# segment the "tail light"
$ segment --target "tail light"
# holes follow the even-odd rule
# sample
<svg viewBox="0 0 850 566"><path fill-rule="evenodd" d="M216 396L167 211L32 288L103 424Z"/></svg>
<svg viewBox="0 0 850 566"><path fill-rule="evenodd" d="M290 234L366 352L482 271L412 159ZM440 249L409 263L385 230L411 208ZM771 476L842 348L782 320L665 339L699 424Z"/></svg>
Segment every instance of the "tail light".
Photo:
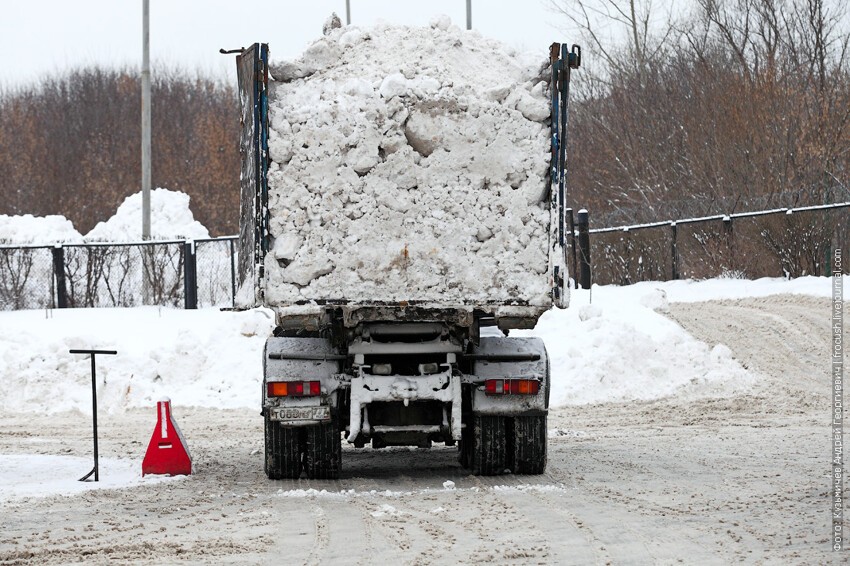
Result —
<svg viewBox="0 0 850 566"><path fill-rule="evenodd" d="M317 396L321 394L321 385L319 381L290 381L286 382L267 382L267 397L304 396Z"/></svg>
<svg viewBox="0 0 850 566"><path fill-rule="evenodd" d="M536 395L539 391L539 381L534 379L489 379L485 381L485 393L489 395Z"/></svg>

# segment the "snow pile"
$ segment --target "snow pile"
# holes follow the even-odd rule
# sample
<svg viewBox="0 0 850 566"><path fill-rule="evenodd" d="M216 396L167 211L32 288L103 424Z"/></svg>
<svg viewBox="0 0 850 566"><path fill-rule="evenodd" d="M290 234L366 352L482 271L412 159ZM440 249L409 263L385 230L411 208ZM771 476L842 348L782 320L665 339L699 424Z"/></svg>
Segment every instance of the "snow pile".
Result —
<svg viewBox="0 0 850 566"><path fill-rule="evenodd" d="M91 411L91 361L85 356L69 354L70 349L115 349L119 354L97 358L98 404L101 411L118 411L131 407L153 407L161 397L170 397L175 405L225 408L259 407L262 376L262 349L274 326L271 312L259 309L245 312L222 312L215 309L188 311L151 307L129 309L56 309L48 319L41 311L0 312L0 329L15 329L0 332L0 410L18 412L38 411L50 413L71 410Z"/></svg>
<svg viewBox="0 0 850 566"><path fill-rule="evenodd" d="M459 29L443 16L425 28L383 25L368 29L326 26L326 36L309 46L300 59L271 65L269 196L273 250L266 258L266 300L275 305L313 299L345 299L351 301L423 300L467 304L520 301L540 306L550 305L548 276L550 211L548 206L549 112L544 56L531 60L494 41Z"/></svg>
<svg viewBox="0 0 850 566"><path fill-rule="evenodd" d="M28 214L19 216L0 215L0 244L24 244L47 245L62 243L80 243L84 241L111 242L141 241L142 205L142 193L138 192L127 197L110 219L99 223L84 237L75 229L71 221L60 215L37 217ZM151 238L155 240L186 239L200 239L209 238L209 232L200 222L196 221L189 207L190 197L186 193L160 188L151 191Z"/></svg>
<svg viewBox="0 0 850 566"><path fill-rule="evenodd" d="M722 396L748 390L756 378L735 360L730 349L722 344L711 346L695 339L680 326L663 315L669 308L666 282L624 287L594 286L591 299L590 292L581 290L571 292L571 307L564 311L550 310L541 317L536 328L530 331L513 331L510 336L538 336L544 340L550 356L552 383L550 402L552 406L576 405L617 401L648 400L683 394L701 396Z"/></svg>
<svg viewBox="0 0 850 566"><path fill-rule="evenodd" d="M98 358L98 402L101 411L120 411L128 407L152 407L160 397L170 396L175 405L226 408L259 408L263 346L274 325L271 311L223 312L212 309L188 311L143 307L130 309L55 310L51 319L39 311L0 312L0 328L13 330L0 331L0 410L10 412L90 411L90 362L83 356L69 355L69 348L105 348L118 350L118 355ZM575 291L571 309L547 311L533 331L512 331L511 336L540 336L546 343L552 366L551 406L558 406L601 402L655 399L673 395L720 396L747 389L757 377L742 368L725 344L709 347L660 314L666 301L704 300L785 293L830 296L830 278L807 277L789 281L766 279L756 281L722 280L691 282L643 283L627 287L594 287L592 301L587 291Z"/></svg>
<svg viewBox="0 0 850 566"><path fill-rule="evenodd" d="M160 188L150 191L151 240L185 239L200 239L209 238L209 232L202 224L195 220L189 206L190 197L186 193ZM118 242L142 241L142 193L138 192L127 197L109 220L97 224L86 236L86 241Z"/></svg>
<svg viewBox="0 0 850 566"><path fill-rule="evenodd" d="M71 221L60 215L52 215L40 217L28 214L18 216L0 215L0 244L32 244L37 245L63 243L78 243L82 241L83 237L74 227Z"/></svg>

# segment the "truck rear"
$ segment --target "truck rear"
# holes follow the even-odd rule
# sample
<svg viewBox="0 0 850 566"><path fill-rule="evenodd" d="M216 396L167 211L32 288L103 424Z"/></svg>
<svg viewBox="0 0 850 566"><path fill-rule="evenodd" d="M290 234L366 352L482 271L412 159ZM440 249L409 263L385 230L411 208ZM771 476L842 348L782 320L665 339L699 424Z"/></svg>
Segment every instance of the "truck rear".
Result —
<svg viewBox="0 0 850 566"><path fill-rule="evenodd" d="M340 475L343 438L354 447L457 445L461 464L476 474L540 474L546 466L546 425L551 374L545 347L540 339L508 337L509 330L533 328L541 314L553 306L566 307L568 300L564 223L566 115L570 70L580 65L580 50L553 43L546 63L528 70L490 41L437 24L430 29L381 27L366 32L350 26L330 31L298 60L269 65L269 46L256 43L237 57L242 117L242 154L239 300L244 307L264 305L275 312L276 328L263 353L262 413L265 423L265 471L270 478L336 478Z"/></svg>

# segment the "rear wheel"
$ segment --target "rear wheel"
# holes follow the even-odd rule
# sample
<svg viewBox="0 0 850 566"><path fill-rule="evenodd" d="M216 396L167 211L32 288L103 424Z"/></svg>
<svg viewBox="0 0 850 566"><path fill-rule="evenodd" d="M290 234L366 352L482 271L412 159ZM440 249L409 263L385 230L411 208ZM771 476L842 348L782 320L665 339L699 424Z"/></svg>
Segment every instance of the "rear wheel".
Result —
<svg viewBox="0 0 850 566"><path fill-rule="evenodd" d="M306 436L305 443L305 469L308 479L338 479L341 471L341 438L337 420L333 419L330 423L306 427L305 432Z"/></svg>
<svg viewBox="0 0 850 566"><path fill-rule="evenodd" d="M500 416L480 415L474 415L472 421L472 444L470 452L471 470L474 475L495 475L503 473L507 467L506 419Z"/></svg>
<svg viewBox="0 0 850 566"><path fill-rule="evenodd" d="M547 459L547 416L523 416L510 419L511 423L508 432L508 440L510 463L510 467L515 474L537 475L544 472Z"/></svg>
<svg viewBox="0 0 850 566"><path fill-rule="evenodd" d="M301 472L301 448L302 430L298 428L284 428L279 422L270 420L269 414L265 414L265 472L270 479L297 479Z"/></svg>

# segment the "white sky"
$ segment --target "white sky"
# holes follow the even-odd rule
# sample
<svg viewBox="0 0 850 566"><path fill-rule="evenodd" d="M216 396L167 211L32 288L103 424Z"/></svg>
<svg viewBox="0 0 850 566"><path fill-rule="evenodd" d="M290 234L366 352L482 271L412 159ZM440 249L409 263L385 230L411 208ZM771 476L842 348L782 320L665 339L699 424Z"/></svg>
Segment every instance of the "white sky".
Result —
<svg viewBox="0 0 850 566"><path fill-rule="evenodd" d="M333 10L345 21L345 0L151 0L151 54L155 73L157 63L166 63L193 71L199 68L226 78L236 75L233 57L218 54L218 48L234 49L256 42L269 42L273 58L295 57L311 41L320 36L323 23ZM11 86L35 82L40 77L87 64L141 66L142 0L0 0L0 86ZM551 41L578 42L577 33L565 38L566 19L548 10L545 0L473 0L473 29L521 49L538 50L545 55ZM392 22L425 25L435 14L448 14L459 27L465 27L465 0L351 0L352 24L368 25L381 18Z"/></svg>

